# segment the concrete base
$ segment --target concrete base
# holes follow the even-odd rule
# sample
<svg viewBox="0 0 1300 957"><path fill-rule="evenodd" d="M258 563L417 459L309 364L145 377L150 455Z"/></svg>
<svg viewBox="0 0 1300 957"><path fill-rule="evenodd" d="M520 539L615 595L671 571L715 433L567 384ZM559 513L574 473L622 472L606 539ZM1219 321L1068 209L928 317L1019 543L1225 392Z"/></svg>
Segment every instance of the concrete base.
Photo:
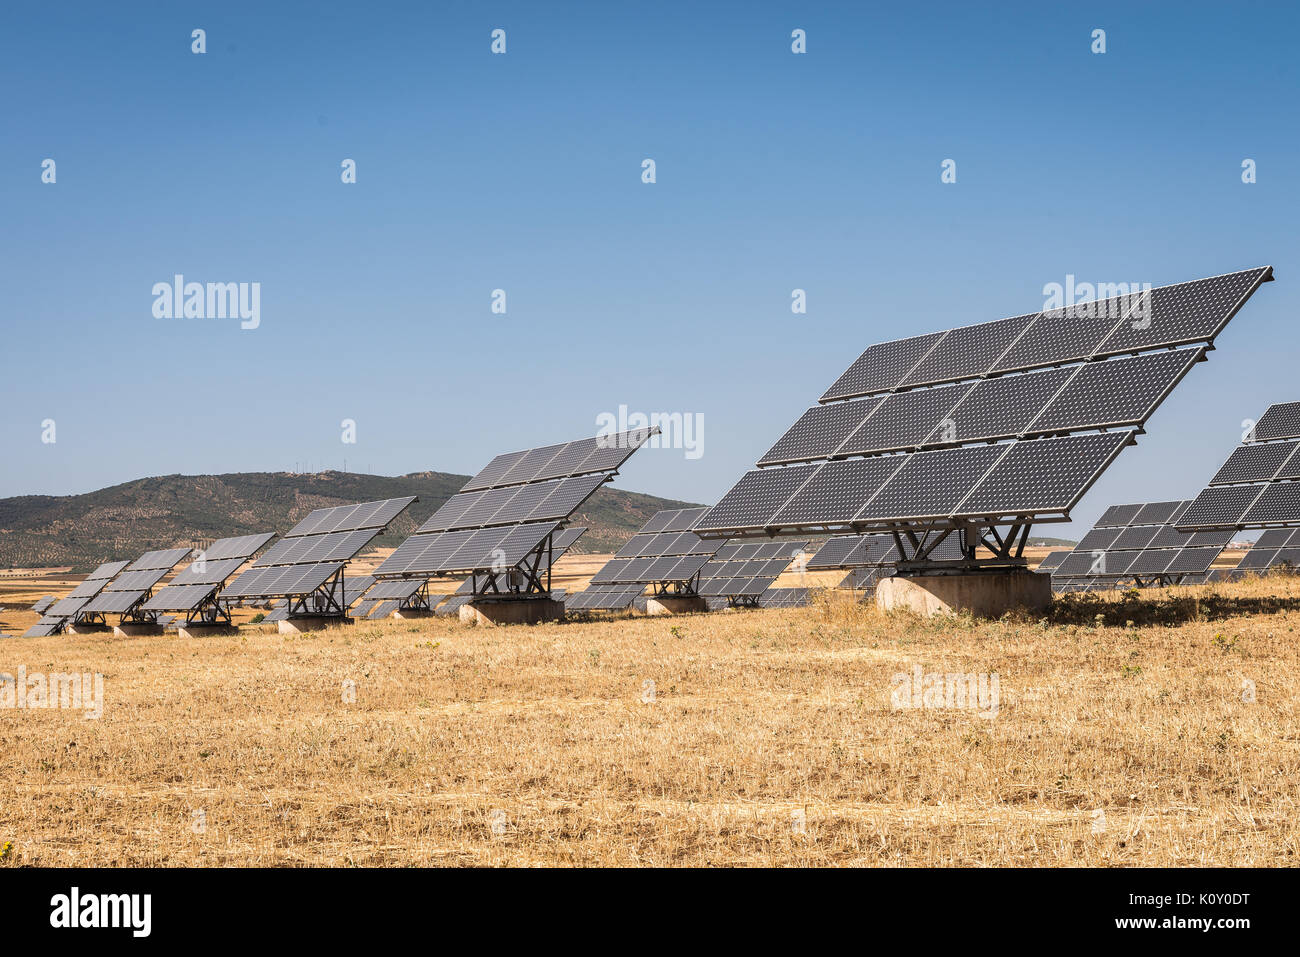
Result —
<svg viewBox="0 0 1300 957"><path fill-rule="evenodd" d="M178 638L199 638L215 636L234 636L238 634L238 628L222 623L204 624L198 623L187 626L182 622L177 630Z"/></svg>
<svg viewBox="0 0 1300 957"><path fill-rule="evenodd" d="M998 618L1006 612L1018 608L1034 611L1045 611L1052 602L1051 580L1050 575L1026 571L1007 573L977 573L910 577L896 576L883 579L876 585L876 604L882 610L907 610L927 616L966 613L985 618Z"/></svg>
<svg viewBox="0 0 1300 957"><path fill-rule="evenodd" d="M693 596L687 597L659 596L646 599L646 614L653 616L708 612L706 601L703 597Z"/></svg>
<svg viewBox="0 0 1300 957"><path fill-rule="evenodd" d="M392 613L391 617L395 619L412 619L433 617L434 613L431 609L399 609Z"/></svg>
<svg viewBox="0 0 1300 957"><path fill-rule="evenodd" d="M164 627L158 624L130 623L124 623L112 627L112 634L116 637L156 636L164 633Z"/></svg>
<svg viewBox="0 0 1300 957"><path fill-rule="evenodd" d="M306 616L278 621L278 634L295 634L322 630L326 628L341 625L353 624L355 619L348 617L314 616Z"/></svg>
<svg viewBox="0 0 1300 957"><path fill-rule="evenodd" d="M102 634L106 633L110 630L108 625L79 623L77 624L69 624L65 630L69 634L79 635Z"/></svg>
<svg viewBox="0 0 1300 957"><path fill-rule="evenodd" d="M485 625L530 624L562 620L564 616L564 602L546 598L532 598L502 601L483 601L466 603L459 608L459 617L462 622Z"/></svg>

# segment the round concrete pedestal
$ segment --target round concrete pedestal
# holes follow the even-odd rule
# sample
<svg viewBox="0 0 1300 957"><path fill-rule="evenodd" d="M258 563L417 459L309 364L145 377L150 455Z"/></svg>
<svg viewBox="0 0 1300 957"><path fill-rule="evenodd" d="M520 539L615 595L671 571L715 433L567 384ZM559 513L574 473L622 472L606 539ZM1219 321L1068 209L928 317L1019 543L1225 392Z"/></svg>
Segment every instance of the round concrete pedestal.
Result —
<svg viewBox="0 0 1300 957"><path fill-rule="evenodd" d="M210 624L198 623L188 626L182 623L178 628L177 633L179 638L198 638L214 636L234 636L238 634L238 629L234 626L221 623L214 623Z"/></svg>
<svg viewBox="0 0 1300 957"><path fill-rule="evenodd" d="M925 616L966 613L985 618L998 618L1008 611L1018 608L1034 611L1045 611L1052 602L1051 580L1050 575L1026 571L1007 573L978 573L908 577L896 576L883 579L876 585L876 604L882 610L908 610Z"/></svg>
<svg viewBox="0 0 1300 957"><path fill-rule="evenodd" d="M646 599L646 613L652 616L707 612L706 600L702 597L694 596L687 597L659 596Z"/></svg>
<svg viewBox="0 0 1300 957"><path fill-rule="evenodd" d="M528 624L562 620L564 616L564 602L546 598L491 601L472 602L461 606L458 613L461 622L487 625Z"/></svg>
<svg viewBox="0 0 1300 957"><path fill-rule="evenodd" d="M354 623L354 618L320 616L306 616L278 621L278 634L295 634L322 630L329 627Z"/></svg>
<svg viewBox="0 0 1300 957"><path fill-rule="evenodd" d="M156 636L164 633L164 627L158 624L130 623L113 626L112 630L114 637Z"/></svg>
<svg viewBox="0 0 1300 957"><path fill-rule="evenodd" d="M391 617L395 619L411 619L432 617L434 613L431 609L416 608L418 609L399 609L392 613Z"/></svg>

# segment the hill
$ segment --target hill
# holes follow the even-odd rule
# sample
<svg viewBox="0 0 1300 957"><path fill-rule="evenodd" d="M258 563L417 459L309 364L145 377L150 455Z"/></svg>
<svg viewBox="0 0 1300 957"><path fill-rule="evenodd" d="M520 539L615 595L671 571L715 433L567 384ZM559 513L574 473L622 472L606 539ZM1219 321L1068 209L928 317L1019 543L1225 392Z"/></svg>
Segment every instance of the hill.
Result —
<svg viewBox="0 0 1300 957"><path fill-rule="evenodd" d="M228 536L269 531L285 532L313 508L410 495L420 498L376 544L397 545L468 480L467 476L428 471L393 477L327 471L319 473L238 473L191 476L173 475L141 479L84 494L68 496L22 496L0 499L0 568L72 565L81 572L103 561L134 558L147 549L190 545ZM571 523L590 527L575 552L609 552L628 539L656 510L691 505L605 486L592 497Z"/></svg>

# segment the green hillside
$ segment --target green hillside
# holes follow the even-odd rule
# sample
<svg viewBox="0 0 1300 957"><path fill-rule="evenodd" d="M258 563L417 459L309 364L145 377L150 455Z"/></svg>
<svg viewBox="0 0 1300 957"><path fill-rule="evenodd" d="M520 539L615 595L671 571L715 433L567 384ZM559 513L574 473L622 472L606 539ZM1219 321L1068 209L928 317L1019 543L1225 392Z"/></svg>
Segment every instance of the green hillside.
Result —
<svg viewBox="0 0 1300 957"><path fill-rule="evenodd" d="M466 482L469 477L432 471L392 477L328 471L320 473L240 473L194 476L174 475L142 479L76 496L23 496L0 499L0 568L72 565L82 571L103 561L130 559L149 549L190 545L222 537L268 531L284 532L314 508L416 494L420 500L398 518L377 545L396 545ZM592 497L570 524L586 526L590 529L574 550L580 552L612 552L657 510L692 504L623 491L607 484Z"/></svg>

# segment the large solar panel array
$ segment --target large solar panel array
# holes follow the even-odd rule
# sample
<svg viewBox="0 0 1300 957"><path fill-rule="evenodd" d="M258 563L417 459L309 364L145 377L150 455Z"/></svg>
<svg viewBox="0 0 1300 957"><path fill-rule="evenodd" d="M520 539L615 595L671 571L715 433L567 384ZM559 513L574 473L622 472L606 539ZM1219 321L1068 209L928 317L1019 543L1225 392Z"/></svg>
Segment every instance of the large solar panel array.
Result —
<svg viewBox="0 0 1300 957"><path fill-rule="evenodd" d="M78 618L83 607L99 594L112 579L129 565L130 561L115 561L102 564L95 569L64 598L55 602L46 609L39 621L25 632L23 637L43 637L59 633L71 622Z"/></svg>
<svg viewBox="0 0 1300 957"><path fill-rule="evenodd" d="M708 597L727 597L734 603L754 604L792 562L806 553L808 542L782 541L766 542L729 542L721 546L700 572L699 594Z"/></svg>
<svg viewBox="0 0 1300 957"><path fill-rule="evenodd" d="M1300 569L1300 528L1277 528L1264 531L1252 547L1244 554L1237 567L1242 573L1251 572L1261 573L1274 569L1284 568L1290 570Z"/></svg>
<svg viewBox="0 0 1300 957"><path fill-rule="evenodd" d="M1231 530L1206 531L1191 533L1181 531L1175 526L1190 504L1186 500L1111 506L1053 572L1053 585L1067 586L1100 579L1112 580L1131 579L1143 583L1178 583L1188 576L1204 575L1231 539Z"/></svg>
<svg viewBox="0 0 1300 957"><path fill-rule="evenodd" d="M1259 284L1272 278L1270 266L871 346L696 525L705 537L753 536L807 530L860 532L885 528L936 528L1068 520L1070 510L1189 370Z"/></svg>
<svg viewBox="0 0 1300 957"><path fill-rule="evenodd" d="M549 537L603 484L610 480L621 464L659 430L642 429L497 456L396 549L374 572L378 578L488 574L518 567L531 555L540 555Z"/></svg>
<svg viewBox="0 0 1300 957"><path fill-rule="evenodd" d="M569 596L566 600L566 611L579 610L598 610L613 611L624 610L633 606L634 602L644 593L644 584L611 584L605 585L589 584L585 590Z"/></svg>
<svg viewBox="0 0 1300 957"><path fill-rule="evenodd" d="M658 511L646 523L591 580L592 585L634 584L647 585L687 585L693 582L720 546L721 542L703 540L691 530L708 507Z"/></svg>
<svg viewBox="0 0 1300 957"><path fill-rule="evenodd" d="M152 590L189 552L188 548L148 551L129 565L104 586L101 592L83 606L79 614L84 618L118 613L124 621L129 617L152 622L157 618L150 610L141 608L141 604L152 594Z"/></svg>
<svg viewBox="0 0 1300 957"><path fill-rule="evenodd" d="M228 613L217 601L218 594L225 583L244 563L261 549L274 537L272 532L219 539L196 554L194 560L177 574L161 589L144 603L143 610L153 612L170 611L186 613L186 624L214 623L219 617L229 621Z"/></svg>
<svg viewBox="0 0 1300 957"><path fill-rule="evenodd" d="M319 615L342 616L346 610L342 571L346 564L372 542L395 517L417 500L412 496L315 510L296 525L223 590L222 600L283 597L290 599L286 615Z"/></svg>
<svg viewBox="0 0 1300 957"><path fill-rule="evenodd" d="M479 580L476 575L466 579L452 596L436 608L436 614L443 617L457 613L460 607L474 599L476 594L491 594L493 589L498 593L517 592L526 585L529 569L517 567ZM548 575L553 566L587 531L587 527L571 527L553 534L551 549L542 552L538 575ZM441 596L431 596L431 599L441 600ZM554 590L551 597L557 600Z"/></svg>
<svg viewBox="0 0 1300 957"><path fill-rule="evenodd" d="M1271 405L1257 423L1246 441L1235 450L1179 520L1179 527L1184 529L1263 528L1300 524L1300 402Z"/></svg>

